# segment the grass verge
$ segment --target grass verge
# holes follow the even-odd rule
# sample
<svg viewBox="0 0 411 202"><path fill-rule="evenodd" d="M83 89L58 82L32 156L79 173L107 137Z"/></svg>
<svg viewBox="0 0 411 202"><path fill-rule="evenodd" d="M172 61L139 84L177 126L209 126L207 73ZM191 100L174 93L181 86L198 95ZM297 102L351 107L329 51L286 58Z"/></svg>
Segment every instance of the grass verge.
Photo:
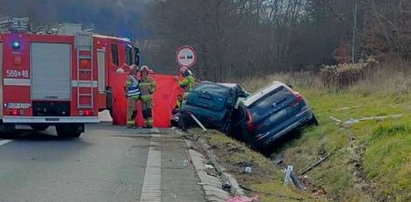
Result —
<svg viewBox="0 0 411 202"><path fill-rule="evenodd" d="M286 186L282 183L284 176L283 172L277 168L275 168L273 164L269 159L258 153L250 149L243 143L226 136L216 131L209 132L204 132L200 130L195 130L195 133L200 135L205 138L219 158L219 162L226 168L228 172L234 174L240 185L246 188L249 195L253 196L257 195L263 201L271 202L272 201L289 201L312 200L316 200L310 194L298 191L292 185ZM252 165L252 173L250 174L243 173L244 166L248 164Z"/></svg>
<svg viewBox="0 0 411 202"><path fill-rule="evenodd" d="M342 91L331 91L321 87L321 83L314 75L305 73L282 74L244 81L243 86L250 91L254 91L273 80L278 80L292 85L298 91L306 97L320 122L320 127L307 128L299 138L294 139L275 149L274 155L283 154L285 158L284 165L293 164L297 174L331 152L334 153L327 160L306 174L305 177L316 186L325 190L327 198L338 201L411 201L411 146L411 102L410 73L399 71L390 73L384 69L374 73L363 81ZM284 187L282 183L283 173L274 168L269 160L250 150L246 146L218 133L204 134L221 159L237 177L241 183L255 190L255 194L260 195L264 201L276 201L302 199L314 200L312 193L300 193L292 188ZM368 117L396 115L401 114L400 118L366 120L351 124L339 124L330 118L331 116L343 121ZM254 174L250 175L241 174L240 170L245 161L255 165Z"/></svg>
<svg viewBox="0 0 411 202"><path fill-rule="evenodd" d="M267 83L273 80L279 80L291 85L306 97L320 122L320 126L306 129L301 137L293 140L276 149L277 153L283 153L285 157L285 163L294 165L297 170L301 171L329 153L334 153L328 160L308 173L306 177L317 186L325 189L328 198L340 201L411 201L411 195L411 136L411 98L409 86L404 84L409 83L409 72L400 71L392 72L382 69L367 77L367 79L343 91L338 92L329 90L321 87L320 82L316 77L308 77L303 74L286 75L282 74L267 77L256 82L250 80L243 83L246 89L258 90L262 83ZM378 119L363 121L352 124L338 124L330 118L331 116L343 121L367 117L397 115L402 114L401 118Z"/></svg>

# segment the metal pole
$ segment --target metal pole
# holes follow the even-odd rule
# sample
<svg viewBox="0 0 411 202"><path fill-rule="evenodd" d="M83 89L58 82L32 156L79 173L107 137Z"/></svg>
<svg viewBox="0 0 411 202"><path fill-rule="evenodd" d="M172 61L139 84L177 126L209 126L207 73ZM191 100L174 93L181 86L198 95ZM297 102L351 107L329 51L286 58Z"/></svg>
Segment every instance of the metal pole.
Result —
<svg viewBox="0 0 411 202"><path fill-rule="evenodd" d="M193 119L203 130L203 131L207 131L207 130L204 126L194 115L190 113L190 115Z"/></svg>
<svg viewBox="0 0 411 202"><path fill-rule="evenodd" d="M353 25L352 48L352 63L354 64L356 60L355 56L356 48L357 29L357 21L358 5L358 0L354 0L354 13L353 18L354 22Z"/></svg>

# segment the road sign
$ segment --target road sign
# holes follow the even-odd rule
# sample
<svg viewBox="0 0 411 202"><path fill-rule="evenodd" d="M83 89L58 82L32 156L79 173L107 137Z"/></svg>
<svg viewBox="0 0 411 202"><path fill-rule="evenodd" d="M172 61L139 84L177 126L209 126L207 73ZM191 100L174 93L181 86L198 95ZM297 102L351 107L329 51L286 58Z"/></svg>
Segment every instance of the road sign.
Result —
<svg viewBox="0 0 411 202"><path fill-rule="evenodd" d="M196 53L195 49L190 46L182 46L177 50L176 57L177 57L176 59L179 65L181 66L185 66L190 67L194 66L198 59L197 53Z"/></svg>

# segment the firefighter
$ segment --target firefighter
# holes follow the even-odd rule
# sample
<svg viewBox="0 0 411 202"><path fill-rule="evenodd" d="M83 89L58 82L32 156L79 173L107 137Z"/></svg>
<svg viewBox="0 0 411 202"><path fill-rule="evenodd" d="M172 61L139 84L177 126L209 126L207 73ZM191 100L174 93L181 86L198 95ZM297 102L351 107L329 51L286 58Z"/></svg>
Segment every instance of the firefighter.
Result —
<svg viewBox="0 0 411 202"><path fill-rule="evenodd" d="M192 87L195 85L196 81L192 72L192 71L187 68L188 67L183 66L180 70L180 74L183 78L183 80L179 82L179 86L185 91L185 97L190 90L191 92Z"/></svg>
<svg viewBox="0 0 411 202"><path fill-rule="evenodd" d="M140 80L140 86L141 96L140 98L142 102L142 110L143 116L145 123L145 128L152 128L153 126L152 104L153 98L153 93L155 92L156 86L156 85L153 79L149 77L149 74L150 70L148 66L144 65L145 66L142 66L140 71L141 75Z"/></svg>
<svg viewBox="0 0 411 202"><path fill-rule="evenodd" d="M137 111L136 104L139 99L141 95L141 92L139 86L140 82L138 77L139 69L136 65L132 65L131 67L130 65L130 72L127 79L125 86L125 91L127 99L127 128L131 128L136 127L135 120L135 119L137 115Z"/></svg>
<svg viewBox="0 0 411 202"><path fill-rule="evenodd" d="M180 68L180 76L184 77L182 81L179 81L179 86L184 90L184 94L183 99L181 99L179 100L180 104L180 109L183 101L181 100L185 100L188 96L189 91L191 91L196 82L196 80L191 70L190 70L186 67L184 66Z"/></svg>

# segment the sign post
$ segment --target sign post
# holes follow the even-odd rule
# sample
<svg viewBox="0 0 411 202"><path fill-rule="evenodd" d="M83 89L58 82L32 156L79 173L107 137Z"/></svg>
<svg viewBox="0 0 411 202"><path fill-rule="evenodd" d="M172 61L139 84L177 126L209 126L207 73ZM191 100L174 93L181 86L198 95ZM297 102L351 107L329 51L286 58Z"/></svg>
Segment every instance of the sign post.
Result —
<svg viewBox="0 0 411 202"><path fill-rule="evenodd" d="M176 60L180 67L182 67L184 66L189 68L193 66L197 63L198 59L197 53L195 49L193 47L189 46L183 46L179 48L178 49L176 53Z"/></svg>

